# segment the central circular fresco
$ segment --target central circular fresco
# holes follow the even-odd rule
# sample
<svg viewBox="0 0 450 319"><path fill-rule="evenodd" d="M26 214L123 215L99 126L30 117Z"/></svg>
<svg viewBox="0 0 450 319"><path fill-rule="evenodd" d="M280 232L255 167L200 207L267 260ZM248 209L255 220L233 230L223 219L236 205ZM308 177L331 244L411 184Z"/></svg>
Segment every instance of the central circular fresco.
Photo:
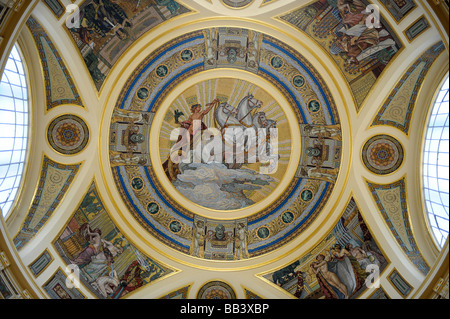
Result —
<svg viewBox="0 0 450 319"><path fill-rule="evenodd" d="M276 199L281 191L279 187L288 169L291 156L291 129L286 114L278 102L268 93L258 86L247 81L236 78L216 78L202 81L188 88L172 102L168 104L169 109L158 111L164 113L159 135L159 143L154 150L159 152L159 161L165 176L161 174L157 177L166 187L166 191L172 194L189 206L189 202L196 205L209 216L214 211L223 211L223 217L227 217L231 211L253 212L253 209L244 209L261 202ZM286 178L292 179L294 171ZM268 206L262 203L261 207Z"/></svg>
<svg viewBox="0 0 450 319"><path fill-rule="evenodd" d="M306 229L324 208L338 179L342 150L342 134L337 110L327 85L309 62L295 50L272 37L252 30L222 27L195 31L172 40L153 52L134 70L120 94L111 117L109 136L109 161L116 188L128 210L143 228L164 244L182 253L201 259L232 261L264 255L288 243Z"/></svg>

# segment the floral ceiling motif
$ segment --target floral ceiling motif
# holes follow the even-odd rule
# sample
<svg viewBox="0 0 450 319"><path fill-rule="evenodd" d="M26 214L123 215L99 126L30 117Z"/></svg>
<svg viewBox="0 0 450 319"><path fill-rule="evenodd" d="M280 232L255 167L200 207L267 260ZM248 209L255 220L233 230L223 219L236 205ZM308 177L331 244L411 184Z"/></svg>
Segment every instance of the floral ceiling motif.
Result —
<svg viewBox="0 0 450 319"><path fill-rule="evenodd" d="M387 135L376 135L368 140L363 147L362 154L362 161L371 172L382 175L391 173L397 170L402 164L404 156L404 150L399 141L392 137Z"/></svg>
<svg viewBox="0 0 450 319"><path fill-rule="evenodd" d="M89 140L89 130L85 122L80 117L70 114L64 114L54 119L49 125L47 133L47 138L49 143L57 152L68 155L72 155L81 152L86 146Z"/></svg>

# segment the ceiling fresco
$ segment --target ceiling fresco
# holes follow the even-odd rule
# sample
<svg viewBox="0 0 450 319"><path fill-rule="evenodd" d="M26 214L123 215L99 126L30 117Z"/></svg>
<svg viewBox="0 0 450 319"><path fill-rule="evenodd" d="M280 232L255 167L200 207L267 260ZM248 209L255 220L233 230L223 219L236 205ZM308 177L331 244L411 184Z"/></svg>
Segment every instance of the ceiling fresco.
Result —
<svg viewBox="0 0 450 319"><path fill-rule="evenodd" d="M184 35L164 45L146 58L135 71L120 95L111 119L109 147L112 170L117 189L132 214L141 225L157 238L173 248L196 257L215 260L232 260L257 256L268 253L295 237L311 223L326 203L338 178L342 148L342 136L336 106L323 79L300 53L269 36L251 30L231 28L213 28ZM206 70L211 71L208 79L186 89L172 101L165 103L166 97L184 80ZM280 90L290 103L276 100L261 87L240 77L248 77L248 73L238 73L243 69L268 82L270 90ZM232 78L217 77L213 74L223 68L237 69Z"/></svg>
<svg viewBox="0 0 450 319"><path fill-rule="evenodd" d="M383 17L372 15L374 8L367 0L343 1L334 1L320 0L281 16L279 18L312 37L316 41L328 52L343 73L354 95L358 112L365 98L385 68L403 47L399 38Z"/></svg>
<svg viewBox="0 0 450 319"><path fill-rule="evenodd" d="M347 299L357 298L369 286L373 284L372 275L366 271L370 265L376 265L377 271L381 272L388 266L388 261L379 247L364 220L354 199L351 198L339 221L328 235L309 252L288 266L269 273L259 275L264 279L300 299L319 299L323 297L330 299Z"/></svg>
<svg viewBox="0 0 450 319"><path fill-rule="evenodd" d="M268 93L246 81L233 78L218 78L201 82L185 91L173 103L165 115L160 131L159 149L162 166L167 177L180 195L201 206L212 209L230 211L248 207L259 202L275 191L286 172L291 154L291 143L290 128L285 114L280 106ZM240 154L234 154L232 149L235 143L239 143L240 134L244 143L244 134L255 140L254 144ZM193 118L197 112L202 119L198 122L202 140L201 145L196 143ZM197 110L192 111L196 104L200 108L209 104L211 108L206 115ZM249 127L266 128L262 133L271 135L269 137L257 135L257 130L245 130ZM229 138L226 134L226 128L239 129L239 136L234 137L229 130ZM188 130L192 126L192 134L186 136L176 130ZM212 155L206 157L203 152L199 153L205 146ZM277 128L279 135L271 134L269 127ZM212 100L214 96L219 100L216 104L209 103L208 98ZM218 143L213 143L216 138L224 137ZM266 153L259 152L259 148L266 148ZM178 155L177 151L193 153ZM195 152L195 145L199 145L199 152ZM174 141L173 134L181 137ZM276 145L278 154L273 153ZM216 153L214 147L221 148ZM266 170L270 174L260 174ZM235 116L230 116L233 112L237 112ZM242 143L243 148L248 146ZM211 139L208 144L206 139Z"/></svg>
<svg viewBox="0 0 450 319"><path fill-rule="evenodd" d="M16 210L7 221L11 240L42 299L115 299L140 298L176 299L255 299L274 298L297 299L377 299L410 298L432 272L437 253L421 213L417 156L421 131L432 86L448 64L448 40L444 41L421 0L384 1L348 0L287 1L281 0L152 0L130 1L105 0L49 1L37 5L25 22L19 43L32 63L28 69L33 87L33 153L28 156L32 166ZM0 296L14 295L0 269ZM77 271L80 286L67 285L73 276L68 270ZM64 3L76 4L78 12L65 12ZM379 4L381 15L376 17L372 4Z"/></svg>
<svg viewBox="0 0 450 319"><path fill-rule="evenodd" d="M83 2L75 15L79 15L79 25L67 27L68 31L81 54L97 90L101 89L103 83L110 70L120 57L141 35L162 23L179 15L191 11L173 0L150 0L134 1L88 0Z"/></svg>
<svg viewBox="0 0 450 319"><path fill-rule="evenodd" d="M164 277L175 271L154 261L131 244L116 226L105 209L94 181L84 197L77 210L54 242L55 249L67 265L76 265L79 272L79 279L98 299L120 299L133 291Z"/></svg>

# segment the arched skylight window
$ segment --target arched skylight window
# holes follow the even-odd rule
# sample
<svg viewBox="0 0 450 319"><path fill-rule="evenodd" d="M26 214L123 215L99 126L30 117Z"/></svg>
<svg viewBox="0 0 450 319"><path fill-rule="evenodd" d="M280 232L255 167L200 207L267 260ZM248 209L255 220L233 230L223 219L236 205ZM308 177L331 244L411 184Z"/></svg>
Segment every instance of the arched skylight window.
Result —
<svg viewBox="0 0 450 319"><path fill-rule="evenodd" d="M0 83L0 206L5 217L11 209L20 185L21 178L24 168L24 164L27 146L28 130L28 98L27 85L24 71L24 67L18 49L14 46L7 61Z"/></svg>
<svg viewBox="0 0 450 319"><path fill-rule="evenodd" d="M449 78L448 75L437 95L430 118L426 135L423 163L423 175L424 195L429 222L436 240L441 248L444 244L449 234Z"/></svg>

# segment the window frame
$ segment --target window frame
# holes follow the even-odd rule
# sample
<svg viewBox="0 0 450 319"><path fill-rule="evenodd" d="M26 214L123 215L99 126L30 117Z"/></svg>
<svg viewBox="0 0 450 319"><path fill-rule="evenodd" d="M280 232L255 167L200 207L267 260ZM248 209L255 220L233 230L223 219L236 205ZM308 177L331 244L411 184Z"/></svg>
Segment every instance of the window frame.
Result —
<svg viewBox="0 0 450 319"><path fill-rule="evenodd" d="M0 77L1 86L5 85L5 93L0 87L0 93L2 101L8 101L14 104L8 106L4 106L0 102L0 123L4 115L10 115L9 122L6 120L0 124L3 128L14 127L14 133L0 137L0 139L12 144L13 148L9 148L2 151L6 156L10 155L10 160L8 164L7 161L0 164L0 168L6 169L6 175L0 171L0 192L8 193L6 200L2 198L0 203L2 211L2 216L5 220L11 216L15 208L22 189L26 173L29 154L31 127L31 101L30 82L28 69L20 43L17 41L12 47L5 62L5 66ZM16 76L15 80L19 79L19 85L12 87L11 79L7 79L3 81L5 76ZM14 179L12 187L5 189L1 188L6 179ZM10 173L11 166L17 166L17 170L14 175ZM19 89L22 91L20 96L15 96ZM15 67L15 71L10 67L13 63ZM13 163L12 160L16 160L19 156L17 163ZM0 128L0 134L4 133ZM14 122L11 120L14 116ZM21 129L20 133L17 128Z"/></svg>
<svg viewBox="0 0 450 319"><path fill-rule="evenodd" d="M438 167L442 167L447 173L449 169L448 157L449 153L449 149L442 151L440 147L441 143L446 141L448 146L449 134L448 126L450 121L447 106L447 113L439 113L439 108L446 102L448 103L450 93L448 88L449 80L449 73L447 72L443 77L433 95L432 101L428 111L423 133L422 140L420 177L421 181L421 194L423 201L424 215L429 233L438 249L442 250L448 238L448 225L446 230L435 226L439 226L436 220L436 216L449 222L448 212L449 214L448 200L449 188L448 184L449 180L449 176L442 177L438 172ZM441 217L431 210L438 205L443 208L447 216ZM439 191L439 181L446 181L447 188L446 191ZM439 194L440 203L430 200L433 193L436 197ZM435 180L438 187L432 188L429 182ZM444 154L448 160L443 159L439 160L439 154ZM443 126L434 126L439 118ZM445 210L445 200L442 195L447 196L447 205ZM429 147L433 147L431 153ZM447 233L445 237L442 231ZM445 133L447 137L442 138ZM439 232L439 239L436 232ZM446 120L442 120L446 115ZM430 152L433 157L430 158ZM438 136L439 129L441 132ZM439 165L443 163L447 165Z"/></svg>

